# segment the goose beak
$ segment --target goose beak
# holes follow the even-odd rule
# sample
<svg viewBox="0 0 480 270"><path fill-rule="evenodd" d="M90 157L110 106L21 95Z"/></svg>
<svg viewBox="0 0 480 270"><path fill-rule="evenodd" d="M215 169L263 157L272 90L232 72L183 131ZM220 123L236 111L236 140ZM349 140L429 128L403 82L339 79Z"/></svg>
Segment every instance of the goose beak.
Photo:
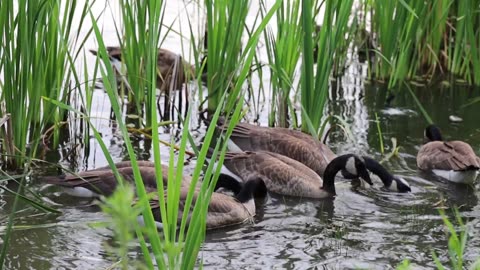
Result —
<svg viewBox="0 0 480 270"><path fill-rule="evenodd" d="M411 192L411 189L408 183L403 178L395 177L394 179L396 186L397 191L403 193L407 192Z"/></svg>

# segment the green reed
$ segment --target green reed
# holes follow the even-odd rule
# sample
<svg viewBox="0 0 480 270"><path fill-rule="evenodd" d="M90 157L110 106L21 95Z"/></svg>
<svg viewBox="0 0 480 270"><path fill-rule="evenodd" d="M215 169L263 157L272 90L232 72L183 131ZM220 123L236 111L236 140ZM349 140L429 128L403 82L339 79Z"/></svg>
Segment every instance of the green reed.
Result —
<svg viewBox="0 0 480 270"><path fill-rule="evenodd" d="M73 64L84 44L78 35L83 28L83 20L78 21L76 32L72 29L75 11L84 14L91 2L86 1L81 5L75 1L66 1L60 2L51 0L37 1L18 0L20 1L5 0L0 5L0 75L0 86L2 110L0 114L3 118L9 116L8 127L0 133L7 150L5 164L8 169L16 169L23 168L23 174L20 180L10 177L6 179L19 182L19 188L15 191L3 188L7 192L15 195L12 210L9 216L0 258L0 265L4 264L17 207L20 200L26 202L31 206L41 210L51 212L55 211L40 203L40 197L24 186L25 179L29 174L29 165L36 153L39 143L43 140L42 133L49 129L53 126L53 141L50 146L57 147L59 139L59 130L55 124L66 119L67 114L65 110L46 101L43 97L68 103L71 91L78 86L72 78L78 76ZM26 195L33 195L34 199Z"/></svg>
<svg viewBox="0 0 480 270"><path fill-rule="evenodd" d="M65 120L66 112L62 109L42 100L42 96L67 102L71 91L71 75L76 73L73 63L77 55L71 51L82 49L83 43L78 48L73 48L78 37L72 29L74 18L74 10L85 10L89 4L88 0L82 6L75 1L65 1L61 4L57 1L48 0L40 1L31 1L23 0L17 1L5 0L0 7L0 71L2 75L0 87L2 93L1 100L5 107L1 114L7 113L11 115L12 129L12 143L17 150L14 160L10 156L8 163L11 168L22 166L23 159L27 152L27 144L31 144L28 150L29 155L34 155L42 132L54 123ZM57 145L59 136L57 128L55 129L53 146ZM79 22L78 29L82 29L83 20Z"/></svg>
<svg viewBox="0 0 480 270"><path fill-rule="evenodd" d="M160 211L164 228L160 234L157 231L150 208L147 196L141 177L125 123L123 122L117 95L113 70L107 65L108 61L103 43L99 42L100 47L99 54L107 69L102 71L103 80L121 131L124 136L125 142L134 170L135 186L138 199L138 206L142 211L145 223L145 228L141 228L135 225L138 240L142 248L145 266L153 268L150 253L153 253L157 267L161 269L191 269L195 266L199 250L204 238L207 208L209 199L213 190L219 171L212 173L213 163L208 166L198 196L193 203L193 197L203 166L221 108L217 109L212 120L212 123L208 129L201 149L197 158L197 164L193 173L192 182L184 207L185 211L182 217L178 216L184 157L189 136L189 127L191 111L191 107L184 122L183 127L177 164L175 164L173 148L171 148L170 155L168 177L168 186L163 186L162 176L158 132L152 132L153 150L156 169L158 191L156 195L160 202ZM125 212L111 211L116 208L109 207L119 197L113 197L104 206L107 212L114 216L114 220L120 221L117 215ZM152 130L158 130L157 111L153 108L150 112L152 119ZM110 165L114 168L113 162L104 143L98 138ZM230 129L238 121L242 106L237 106ZM95 24L95 33L99 41L102 37ZM119 239L123 239L123 243L133 238L123 235ZM122 226L122 222L115 222L114 226ZM152 96L149 102L153 103L157 100ZM129 232L124 228L119 230L125 234ZM116 178L122 183L121 177ZM135 207L132 211L140 209ZM187 230L187 220L189 221Z"/></svg>
<svg viewBox="0 0 480 270"><path fill-rule="evenodd" d="M151 105L149 101L151 97L156 95L157 67L157 53L160 43L160 35L164 12L164 1L160 0L150 1L122 0L120 6L122 23L121 27L117 27L117 35L122 52L122 59L125 69L119 72L126 75L127 86L122 85L127 89L130 103L135 104L137 113L142 114L143 108L148 112ZM151 126L152 120L148 113L146 115L146 126Z"/></svg>
<svg viewBox="0 0 480 270"><path fill-rule="evenodd" d="M427 79L436 74L452 74L460 77L472 84L480 85L479 34L476 30L480 24L480 17L478 11L479 1L456 1L450 0L422 1L408 0L406 1L364 1L365 7L369 7L372 12L372 30L378 43L377 54L374 64L374 73L376 78L383 80L388 79L390 89L405 80L413 79L418 75L428 75Z"/></svg>
<svg viewBox="0 0 480 270"><path fill-rule="evenodd" d="M291 98L291 90L295 88L294 83L298 64L300 57L300 53L302 38L302 29L300 13L300 1L284 1L276 13L276 33L267 28L264 32L264 38L266 42L266 47L271 75L270 81L272 96L272 101L270 105L269 120L269 125L274 126L276 121L277 126L288 127L287 120L289 116L289 112L293 114Z"/></svg>
<svg viewBox="0 0 480 270"><path fill-rule="evenodd" d="M158 132L152 132L153 155L156 165L158 193L154 194L159 199L161 216L164 229L159 234L155 225L148 200L150 194L146 194L126 126L122 119L123 115L119 104L114 71L110 65L102 37L95 20L92 18L96 35L99 45L98 57L102 64L100 69L105 89L109 97L119 128L122 132L126 147L134 169L134 175L136 194L139 208L131 209L141 209L145 223L145 227L141 228L137 226L133 229L136 233L143 252L145 265L149 268L153 267L152 258L160 269L191 269L195 266L199 250L204 239L207 207L219 170L212 172L213 164L209 165L204 173L204 180L201 185L198 197L194 201L195 187L200 177L207 152L215 127L215 123L223 107L219 105L214 112L212 123L207 132L197 158L197 164L193 173L192 184L185 201L183 217L178 215L180 197L181 179L183 172L183 160L190 136L189 131L191 108L182 124L182 133L179 150L177 154L178 164L174 162L174 151L171 147L168 173L169 177L167 186L163 185L162 176ZM254 50L249 50L245 60L246 64L239 68L239 80L234 81L229 98L238 102L238 106L232 106L234 110L229 132L237 121L242 110L243 98L242 86L249 69L249 64L253 60ZM145 101L151 104L145 112L150 116L153 131L158 130L157 112L155 108L156 99L153 94ZM99 136L98 132L94 130L94 135L98 139L110 165L114 168L113 160L109 155L106 147ZM252 36L254 37L247 45L253 49L258 39L259 33L255 32ZM145 70L155 69L156 62L146 59ZM118 212L121 216L124 211L115 211L107 206L114 204L107 201L106 211L114 215ZM227 95L223 94L219 100L219 104L226 104ZM123 237L118 240L125 242L133 238ZM156 54L151 53L146 56L155 59ZM122 183L117 171L114 169L118 180ZM124 228L117 231L129 233ZM151 35L158 35L153 31L149 31ZM272 17L272 11L267 18ZM153 82L148 87L154 87ZM121 226L121 224L114 224L114 226ZM135 87L131 81L130 86ZM226 149L223 145L222 152ZM238 96L232 96L235 92ZM233 114L227 110L227 114ZM121 220L117 217L113 220ZM217 144L216 149L221 146ZM216 158L216 154L211 158Z"/></svg>
<svg viewBox="0 0 480 270"><path fill-rule="evenodd" d="M460 270L463 269L464 261L463 257L464 255L468 236L466 228L460 214L456 208L455 211L455 219L458 224L459 228L459 233L452 223L445 214L443 210L440 211L440 214L449 234L450 234L448 242L448 253L450 262L452 269ZM444 270L445 268L439 259L434 251L432 251L432 256L438 269Z"/></svg>
<svg viewBox="0 0 480 270"><path fill-rule="evenodd" d="M252 63L256 50L256 46L261 33L279 5L281 1L277 0L271 9L261 20L256 29L250 30L251 34L247 43L242 47L242 39L245 30L246 18L250 4L249 0L232 1L212 0L206 0L205 5L207 12L207 38L206 42L207 46L206 62L205 64L207 69L206 76L208 92L208 111L212 114L221 104L219 102L224 93L228 93L226 98L227 106L227 110L232 110L237 103L236 97L244 85Z"/></svg>
<svg viewBox="0 0 480 270"><path fill-rule="evenodd" d="M338 59L341 52L336 49L340 46L345 39L345 35L348 30L347 24L351 12L353 0L341 1L335 1L327 0L323 2L325 5L325 12L321 29L318 33L318 39L314 40L318 48L318 59L314 73L314 57L313 53L314 43L312 39L314 27L315 28L312 10L318 10L320 5L318 1L302 0L302 22L304 34L303 35L303 55L301 85L302 123L303 121L302 129L316 135L318 134L329 89L329 81L334 61L334 54Z"/></svg>
<svg viewBox="0 0 480 270"><path fill-rule="evenodd" d="M242 37L244 33L246 19L250 4L249 0L230 1L214 0L205 0L205 6L207 13L207 17L206 28L207 38L206 42L207 46L206 58L208 98L208 112L213 113L220 104L219 102L224 93L230 91L238 79L238 68L243 59L241 59L242 51Z"/></svg>
<svg viewBox="0 0 480 270"><path fill-rule="evenodd" d="M459 211L455 207L454 212L454 220L456 221L456 225L449 219L444 210L439 210L443 223L446 228L447 233L449 234L447 247L448 255L448 259L450 264L450 268L445 267L438 257L435 251L431 250L432 257L437 269L442 270L448 269L452 269L457 270L466 269L464 258L468 240L468 231ZM397 270L403 269L407 270L409 269L413 269L406 258L401 264L396 267ZM478 269L480 258L476 258L478 259L467 269Z"/></svg>

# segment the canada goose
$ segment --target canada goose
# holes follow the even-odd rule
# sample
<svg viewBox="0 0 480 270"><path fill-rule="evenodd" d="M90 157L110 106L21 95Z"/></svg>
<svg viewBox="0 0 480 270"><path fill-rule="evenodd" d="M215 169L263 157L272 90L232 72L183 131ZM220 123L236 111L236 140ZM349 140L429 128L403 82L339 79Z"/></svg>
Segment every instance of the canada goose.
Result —
<svg viewBox="0 0 480 270"><path fill-rule="evenodd" d="M194 73L194 67L185 61L183 59L180 55L166 49L160 48L158 49L157 64L158 68L157 73L157 80L156 84L158 89L162 92L168 93L171 90L182 90L182 84L187 82L187 79L193 79ZM122 51L120 47L107 47L106 49L113 65L118 65L122 60ZM94 50L89 51L96 56L98 52Z"/></svg>
<svg viewBox="0 0 480 270"><path fill-rule="evenodd" d="M229 196L222 193L213 192L209 203L206 221L206 226L207 230L245 223L253 218L256 213L255 198L266 198L267 189L264 182L259 178L252 179L243 184L239 193L234 197ZM181 222L182 214L184 208L184 204L188 193L188 188L182 186L180 197L180 201L178 219L179 217L178 224ZM149 201L156 221L161 220L158 196ZM198 195L198 190L194 195L192 205L192 210ZM161 228L162 226L160 222L158 222L157 227Z"/></svg>
<svg viewBox="0 0 480 270"><path fill-rule="evenodd" d="M296 160L305 165L314 171L320 176L324 176L324 172L327 166L337 155L327 146L318 140L309 135L299 131L286 128L274 127L266 127L258 126L246 123L240 123L235 126L228 142L229 151L268 151L280 154ZM386 188L392 190L402 192L410 191L408 184L405 180L393 176L380 164L374 160L364 156L365 165L368 170L378 176ZM354 178L344 170L342 170L342 175L348 179ZM224 120L220 120L218 125L223 125ZM392 186L393 181L396 185Z"/></svg>
<svg viewBox="0 0 480 270"><path fill-rule="evenodd" d="M232 152L226 153L222 169L222 173L226 174L240 182L244 182L253 179L259 178L264 181L269 191L283 195L298 196L314 198L322 198L331 197L336 195L334 182L336 173L343 169L347 170L350 174L363 178L366 182L372 184L368 173L362 160L357 156L350 154L339 156L333 159L326 168L323 179L315 172L303 164L286 156L271 152L264 151L250 152Z"/></svg>
<svg viewBox="0 0 480 270"><path fill-rule="evenodd" d="M242 223L255 215L255 206L254 199L265 197L267 190L264 182L260 179L253 179L240 186L239 192L235 198L224 194L213 192L210 200L207 217L207 229L215 228ZM60 177L45 177L45 183L61 186L71 190L70 194L82 197L99 197L100 195L109 196L114 192L117 186L117 181L112 171L108 166L96 169L79 173L78 176L71 175ZM140 172L147 192L155 192L157 187L156 182L154 164L147 161L139 162ZM129 161L117 163L116 165L120 174L128 182L133 183L133 170ZM180 196L180 206L179 210L183 211L184 202L187 197L190 184L190 178L184 177L182 181ZM153 196L150 202L154 216L157 221L157 227L162 228L160 214L158 197ZM162 164L163 182L166 187L168 180L168 168ZM225 185L228 187L228 182L232 178L224 177L217 183L217 187ZM198 197L199 188L196 188L194 195L194 201ZM179 213L179 219L183 215Z"/></svg>
<svg viewBox="0 0 480 270"><path fill-rule="evenodd" d="M229 151L267 151L276 153L287 156L302 163L316 172L319 176L323 176L327 165L337 156L329 147L310 136L302 132L286 128L276 127L266 127L258 126L246 123L238 123L234 128L229 140L228 145Z"/></svg>
<svg viewBox="0 0 480 270"><path fill-rule="evenodd" d="M440 131L435 125L429 125L425 130L425 138L427 142L420 149L417 155L417 165L420 170L431 171L435 174L450 181L457 183L473 183L477 177L480 166L480 159L475 153L470 145L462 141L443 141Z"/></svg>
<svg viewBox="0 0 480 270"><path fill-rule="evenodd" d="M116 189L118 182L111 168L107 166L87 171L81 172L76 175L50 176L44 178L44 183L60 186L66 188L65 192L73 196L82 197L100 197L101 195L110 196ZM155 189L157 186L154 164L148 161L137 161L143 182L146 188L151 188ZM119 173L127 182L134 183L133 168L130 161L123 161L123 162L115 163ZM168 166L162 165L163 182L166 186L168 179ZM182 185L189 186L191 181L191 177L183 176Z"/></svg>

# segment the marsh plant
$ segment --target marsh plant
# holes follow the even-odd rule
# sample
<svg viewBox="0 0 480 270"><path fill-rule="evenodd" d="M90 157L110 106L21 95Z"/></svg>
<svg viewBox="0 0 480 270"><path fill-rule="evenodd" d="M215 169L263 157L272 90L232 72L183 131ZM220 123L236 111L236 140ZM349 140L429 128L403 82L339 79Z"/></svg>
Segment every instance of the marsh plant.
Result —
<svg viewBox="0 0 480 270"><path fill-rule="evenodd" d="M325 13L323 19L322 26L318 34L318 39L312 39L315 27L313 23L314 19L312 11L319 9L320 1L303 0L302 3L302 24L304 33L303 35L301 85L302 125L303 130L310 133L318 138L322 122L323 112L327 97L329 86L329 82L333 64L333 57L327 57L335 54L337 46L345 39L345 35L348 29L347 25L351 12L353 1L325 1ZM318 49L317 64L314 63L314 44Z"/></svg>
<svg viewBox="0 0 480 270"><path fill-rule="evenodd" d="M222 0L205 0L197 3L206 13L204 48L193 48L197 59L204 53L204 61L195 59L196 78L205 80L207 95L202 95L202 85L198 83L199 100L206 98L211 121L200 149L196 148L190 128L194 108L189 108L183 119L180 115L172 127L180 136L178 151L171 147L169 153L168 186L163 185L162 176L157 178L158 191L148 195L143 183L128 128L124 120L124 94L118 91L117 72L112 66L97 19L91 12L92 0L80 4L73 0L59 1L2 0L0 7L0 123L8 168L26 167L21 178L28 174L28 161L36 155L37 147L43 140L45 131L53 128L52 145L58 145L59 137L58 126L66 121L69 114L85 122L102 149L121 186L115 195L103 203L103 209L111 218L119 248L120 267L129 268L128 245L133 242L141 247L144 268L193 269L198 263L197 258L204 240L207 206L220 170L210 165L204 168L208 148L215 148L213 156L221 164L226 146L222 142L211 144L216 123L222 112L230 118L226 138L244 113L246 90L254 62L259 67L257 48L260 39L264 37L271 77L270 84L273 101L270 105L269 124L288 127L290 122L317 137L322 134L328 119L339 117L323 115L332 76L346 67L347 55L358 35L370 35L376 46L371 51L375 57L368 57L370 73L377 80L388 80L390 89L417 76L451 73L473 84L480 85L479 22L478 1L359 1L365 16L352 19L353 0L337 1L330 0L272 1L268 9L265 1L252 26L246 24L251 0L226 1ZM164 26L165 2L160 0L146 1L121 0L121 21L115 24L125 70L121 70L129 103L137 109L139 125L151 129L152 152L157 177L162 174L157 104L158 50L171 26ZM91 32L98 43L97 61L93 70L84 69L84 79L100 76L110 102L114 120L124 140L126 151L134 169L134 186L126 187L100 134L93 124L90 113L92 96L91 87L81 94L84 108L79 109L70 102L70 94L82 84L75 64ZM464 267L463 257L467 236L461 219L457 218L461 233L443 216L450 233L448 248L451 265L455 270ZM197 154L192 184L185 202L183 215L179 216L181 179L187 147ZM45 211L53 211L17 191L17 195L6 231L0 262L4 261L18 200L22 199ZM158 232L148 199L158 197L163 230ZM84 39L79 36L86 19L93 25ZM301 119L297 122L295 108L296 99L300 100ZM413 228L419 225L417 215L413 213L410 218ZM144 227L134 221L139 214L143 215ZM267 26L273 16L277 19L275 28ZM419 102L415 99L428 121L432 122ZM336 236L342 239L346 231L341 228ZM360 25L362 29L370 25L370 33L356 29ZM199 187L198 197L193 200L197 183ZM437 268L444 267L434 255ZM377 125L380 139L383 134ZM78 24L74 32L73 21Z"/></svg>
<svg viewBox="0 0 480 270"><path fill-rule="evenodd" d="M288 120L290 116L294 114L291 92L298 88L295 84L295 79L298 75L298 64L300 59L302 36L302 27L300 14L301 1L284 1L276 13L276 32L275 34L269 26L264 32L264 38L266 42L266 50L268 55L269 67L271 75L270 78L271 96L273 101L270 106L269 121L269 126L275 126L288 127Z"/></svg>
<svg viewBox="0 0 480 270"><path fill-rule="evenodd" d="M459 270L464 269L478 270L480 265L480 260L475 261L470 267L466 268L464 259L465 251L468 239L468 231L459 211L455 208L454 213L454 218L456 225L449 219L444 210L440 210L440 215L448 235L448 243L447 248L449 267L445 266L441 261L436 252L432 250L431 252L436 268L440 270L449 269ZM401 264L397 266L396 270L405 270L414 269L411 265L408 259L404 259Z"/></svg>
<svg viewBox="0 0 480 270"><path fill-rule="evenodd" d="M179 216L180 191L183 172L183 163L188 143L193 141L189 131L189 126L192 108L188 112L186 118L182 120L181 140L179 150L176 155L172 147L170 151L168 186L163 186L158 132L152 132L152 147L156 170L158 192L152 196L158 197L160 205L160 214L163 225L162 233L158 233L149 204L149 196L144 187L126 126L122 119L122 113L116 85L115 73L109 61L101 33L96 22L92 17L95 35L99 45L98 58L102 63L100 71L105 88L110 100L118 126L125 140L125 145L134 170L135 187L138 207L131 210L140 209L145 223L145 228L136 227L135 231L142 250L146 267L153 268L153 263L161 269L191 269L196 265L198 253L205 234L205 222L208 205L220 168L214 171L212 162L204 172L203 167L209 147L215 148L212 158L218 158L221 165L226 145L218 144L214 147L210 145L217 120L222 110L232 117L227 132L227 137L239 119L243 106L243 85L255 52L256 43L261 32L272 15L278 4L267 15L253 34L244 51L245 61L238 66L237 60L238 56L229 60L236 63L234 72L238 72L238 77L234 80L228 74L228 85L222 86L231 90L227 95L225 91L220 95L212 91L209 95L209 99L215 95L217 106L212 113L212 122L207 131L201 149L197 150L197 162L192 177L192 183L187 197L184 204L183 216ZM150 72L148 88L154 89L156 62L148 59L156 59L156 47L159 33L152 30L157 28L152 27L148 34L154 36L147 41L153 43L146 47L152 50L147 54L144 69ZM217 1L208 13L212 17L214 12L228 22L239 23L243 28L243 23L235 20L245 20L243 13L236 14L237 10L221 1ZM207 59L209 73L215 71L210 67L215 67L215 59L216 45L217 39L229 29L214 29L213 22L209 26L209 47ZM156 100L155 95L150 95L144 100L151 106L145 106L146 112L151 120L152 131L158 130L158 117L155 105ZM117 179L122 183L121 179L108 152L97 131L94 131L108 161L117 175ZM123 213L107 206L114 203L107 201L103 208L112 215L113 220L122 220L115 217L116 213ZM123 236L119 239L125 245L131 237ZM214 75L209 74L210 84L214 85L216 80ZM203 175L200 191L195 190L201 176ZM222 49L220 54L225 57L231 53ZM135 81L129 81L130 86L136 89ZM118 228L121 234L132 233ZM126 261L126 256L122 252L121 258ZM228 64L222 60L218 64ZM213 8L224 9L214 11ZM236 45L240 47L240 39ZM195 192L198 196L193 200ZM239 106L232 106L238 102ZM178 162L174 162L175 155ZM220 78L227 79L217 74ZM194 144L189 146L195 148ZM210 40L211 36L215 38ZM211 89L220 89L216 87Z"/></svg>
<svg viewBox="0 0 480 270"><path fill-rule="evenodd" d="M365 10L369 10L372 17L371 32L377 44L373 75L377 78L389 81L389 88L393 88L403 81L416 78L417 75L427 75L429 79L434 75L441 75L452 74L476 85L480 84L479 69L479 34L477 30L479 21L478 1L410 1L363 1Z"/></svg>
<svg viewBox="0 0 480 270"><path fill-rule="evenodd" d="M72 27L75 21L76 27L75 31L83 28L83 20L77 22L73 19L77 11L84 17L89 6L88 0L81 4L76 1L32 1L21 0L19 1L7 0L0 5L0 83L2 108L0 116L9 114L12 122L11 138L3 137L4 142L9 141L15 148L14 156L7 157L7 165L12 169L23 166L27 152L33 157L40 141L42 132L66 118L66 110L42 99L42 96L68 103L70 93L78 84L71 80L77 74L73 64L83 46L82 41ZM58 129L55 129L52 145L57 145L59 137Z"/></svg>

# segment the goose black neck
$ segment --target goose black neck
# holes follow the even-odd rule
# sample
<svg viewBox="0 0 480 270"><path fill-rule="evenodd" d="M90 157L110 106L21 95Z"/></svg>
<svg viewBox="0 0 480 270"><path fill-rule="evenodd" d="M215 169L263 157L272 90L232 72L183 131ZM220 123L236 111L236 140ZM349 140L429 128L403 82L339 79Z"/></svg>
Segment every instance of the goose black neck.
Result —
<svg viewBox="0 0 480 270"><path fill-rule="evenodd" d="M267 189L265 184L263 180L262 180L258 178L257 179L253 179L246 182L243 186L240 192L235 196L238 201L242 203L246 203L247 202L253 198L258 198L265 197L267 193Z"/></svg>
<svg viewBox="0 0 480 270"><path fill-rule="evenodd" d="M336 174L345 167L346 163L353 155L352 154L349 154L345 155L339 156L332 160L327 166L324 173L323 180L323 185L322 189L328 192L333 195L336 195L335 187L334 182Z"/></svg>
<svg viewBox="0 0 480 270"><path fill-rule="evenodd" d="M390 187L393 181L394 177L390 172L383 167L380 163L373 159L366 156L363 156L365 167L371 172L378 176L386 187Z"/></svg>
<svg viewBox="0 0 480 270"><path fill-rule="evenodd" d="M243 187L243 184L239 182L231 176L229 175L224 174L220 174L215 187L215 191L220 188L224 188L229 190L233 192L236 195L240 193Z"/></svg>
<svg viewBox="0 0 480 270"><path fill-rule="evenodd" d="M434 125L430 125L426 128L425 133L426 139L427 137L429 141L443 141L443 139L440 131L438 127Z"/></svg>

